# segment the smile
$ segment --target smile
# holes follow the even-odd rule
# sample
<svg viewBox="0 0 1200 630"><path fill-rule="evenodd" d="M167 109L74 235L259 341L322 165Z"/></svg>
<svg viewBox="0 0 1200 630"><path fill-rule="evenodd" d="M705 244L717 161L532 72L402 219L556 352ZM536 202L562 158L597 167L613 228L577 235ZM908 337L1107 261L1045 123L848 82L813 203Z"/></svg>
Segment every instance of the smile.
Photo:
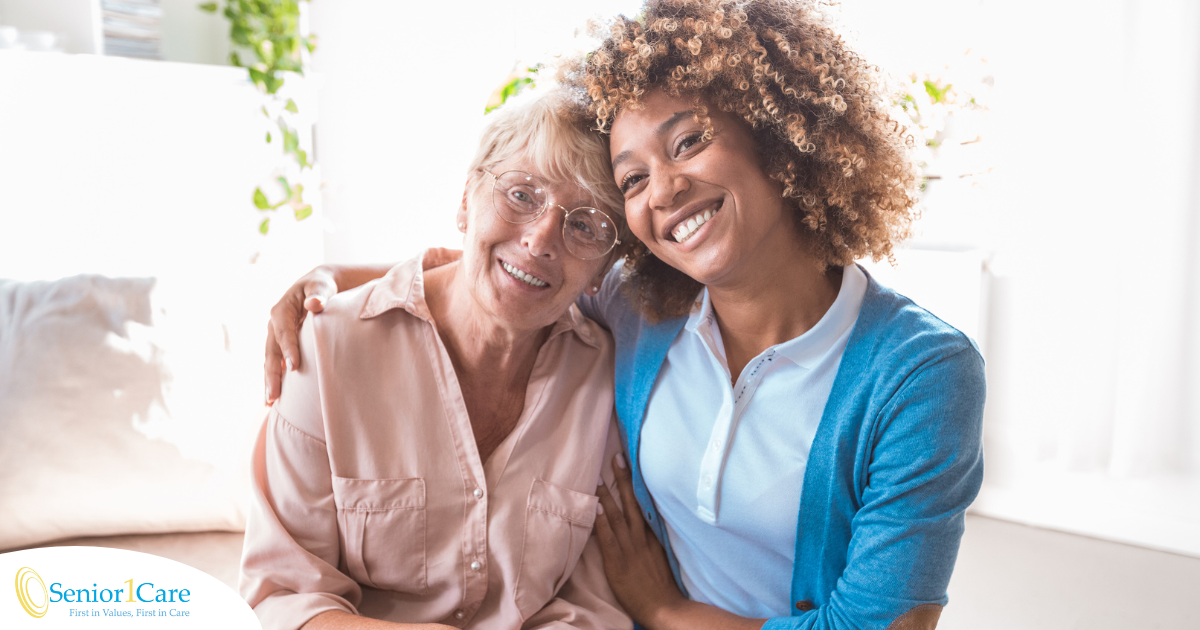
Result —
<svg viewBox="0 0 1200 630"><path fill-rule="evenodd" d="M500 260L501 266L505 272L514 278L529 285L536 287L546 287L550 285L547 282L538 278Z"/></svg>
<svg viewBox="0 0 1200 630"><path fill-rule="evenodd" d="M671 235L678 243L684 243L694 235L700 227L707 223L711 218L717 214L723 205L723 201L718 203L715 207L699 212L692 216L687 220L682 222L672 230Z"/></svg>

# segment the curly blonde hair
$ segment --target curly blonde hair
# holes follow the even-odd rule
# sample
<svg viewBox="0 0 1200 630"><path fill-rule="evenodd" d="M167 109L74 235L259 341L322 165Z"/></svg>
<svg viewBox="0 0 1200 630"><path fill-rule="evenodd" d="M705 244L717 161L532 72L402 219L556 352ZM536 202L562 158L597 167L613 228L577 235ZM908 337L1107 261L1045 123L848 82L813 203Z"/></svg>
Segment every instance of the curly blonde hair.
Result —
<svg viewBox="0 0 1200 630"><path fill-rule="evenodd" d="M636 108L648 89L660 88L671 96L693 96L696 119L712 132L706 106L713 106L747 121L758 144L766 174L781 184L783 198L793 201L798 228L809 235L817 256L829 265L846 265L861 257L890 258L895 244L910 235L920 176L910 150L914 141L904 125L891 117L888 91L880 71L852 52L829 23L819 0L647 0L643 14L634 20L620 16L607 25L601 45L563 79L587 93L598 130L608 131L621 108ZM627 252L626 271L635 305L653 319L685 314L701 285L653 256L640 242Z"/></svg>

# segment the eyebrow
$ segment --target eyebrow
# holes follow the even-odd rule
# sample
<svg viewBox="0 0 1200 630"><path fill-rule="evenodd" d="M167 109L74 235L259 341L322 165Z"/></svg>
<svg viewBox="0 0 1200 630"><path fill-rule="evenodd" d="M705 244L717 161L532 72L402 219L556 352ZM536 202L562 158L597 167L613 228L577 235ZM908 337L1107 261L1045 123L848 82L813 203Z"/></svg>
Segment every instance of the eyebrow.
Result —
<svg viewBox="0 0 1200 630"><path fill-rule="evenodd" d="M655 134L660 136L666 133L678 123L683 118L694 114L693 110L682 110L674 114L664 122L656 129ZM631 157L632 153L629 149L618 154L612 162L612 168L615 170L619 164Z"/></svg>

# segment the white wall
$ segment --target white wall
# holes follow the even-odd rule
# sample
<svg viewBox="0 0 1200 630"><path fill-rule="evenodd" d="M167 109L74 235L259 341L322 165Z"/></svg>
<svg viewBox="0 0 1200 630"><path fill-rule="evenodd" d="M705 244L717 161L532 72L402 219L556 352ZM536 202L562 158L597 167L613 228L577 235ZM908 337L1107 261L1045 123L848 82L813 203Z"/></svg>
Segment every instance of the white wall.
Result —
<svg viewBox="0 0 1200 630"><path fill-rule="evenodd" d="M519 61L561 44L588 15L632 4L615 0L587 3L539 1L454 3L452 11L445 4L343 0L311 3L311 27L320 40L313 64L322 81L317 146L325 177L324 196L327 216L326 257L335 262L378 262L403 260L425 247L462 244L452 216L461 199L467 163L474 151L486 101Z"/></svg>

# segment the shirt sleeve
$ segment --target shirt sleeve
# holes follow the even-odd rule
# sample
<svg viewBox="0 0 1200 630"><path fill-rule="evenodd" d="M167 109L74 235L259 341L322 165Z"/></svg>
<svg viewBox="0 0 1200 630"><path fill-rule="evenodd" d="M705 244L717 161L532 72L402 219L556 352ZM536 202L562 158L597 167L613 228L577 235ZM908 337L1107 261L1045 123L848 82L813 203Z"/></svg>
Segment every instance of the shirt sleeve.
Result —
<svg viewBox="0 0 1200 630"><path fill-rule="evenodd" d="M602 554L598 540L593 530L581 556L567 581L551 601L525 621L521 630L561 630L572 629L605 630L628 630L633 628L633 623L618 602L609 585L604 572ZM614 457L622 448L614 412L607 439L605 453L601 463L601 478L620 506L620 497L610 463Z"/></svg>
<svg viewBox="0 0 1200 630"><path fill-rule="evenodd" d="M329 610L341 610L357 615L356 606L362 600L359 584L338 570L339 540L330 466L323 432L316 372L316 356L311 320L301 330L302 363L300 369L285 376L283 394L269 413L256 443L253 458L253 485L238 589L259 618L264 630L290 630L299 628L316 615Z"/></svg>
<svg viewBox="0 0 1200 630"><path fill-rule="evenodd" d="M862 506L852 520L846 567L826 604L801 615L769 619L763 630L797 629L814 630L888 629L931 630L947 600L946 593L964 529L965 510L976 497L982 482L982 417L985 392L983 360L972 347L925 365L909 377L878 415L875 431L878 437L867 465L868 480L861 498Z"/></svg>

